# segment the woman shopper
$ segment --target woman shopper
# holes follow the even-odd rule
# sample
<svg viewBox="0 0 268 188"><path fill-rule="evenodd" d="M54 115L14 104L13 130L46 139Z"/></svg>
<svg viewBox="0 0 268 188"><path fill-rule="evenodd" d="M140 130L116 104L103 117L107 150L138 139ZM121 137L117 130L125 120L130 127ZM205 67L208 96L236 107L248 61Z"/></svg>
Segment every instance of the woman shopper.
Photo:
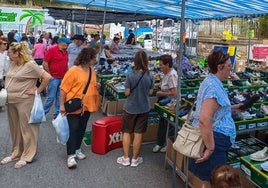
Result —
<svg viewBox="0 0 268 188"><path fill-rule="evenodd" d="M12 161L19 160L14 166L14 168L22 168L28 163L32 161L37 151L37 146L39 131L39 124L28 124L35 96L35 92L40 93L47 85L51 77L48 73L39 67L28 53L28 47L27 43L21 42L23 43L14 42L10 44L8 52L9 57L11 61L6 77L5 86L7 90L8 96L8 103L7 107L8 111L8 117L10 132L12 143L12 151L11 155L5 158L0 162L2 165L8 163ZM36 87L36 82L39 78L43 79L40 85L37 89Z"/></svg>
<svg viewBox="0 0 268 188"><path fill-rule="evenodd" d="M142 142L142 137L147 128L148 117L150 109L150 102L149 95L153 93L154 83L153 76L149 73L148 60L148 56L146 52L141 50L136 53L134 59L134 67L132 72L127 76L125 86L125 95L128 96L124 106L124 110L122 118L121 130L123 133L123 155L117 159L117 163L121 164L125 166L131 165L131 166L135 167L143 162L143 158L139 156ZM132 138L132 134L134 134L133 145L133 154L132 159L130 165L130 147Z"/></svg>
<svg viewBox="0 0 268 188"><path fill-rule="evenodd" d="M80 147L81 147L82 140L86 129L88 120L91 112L94 112L98 110L99 100L99 95L98 90L100 85L97 81L96 72L90 67L96 63L96 58L97 52L92 48L83 48L76 59L73 66L68 70L64 77L60 86L60 112L67 115L70 132L69 138L67 144L67 165L69 168L73 168L77 166L76 158L80 160L87 158L82 152ZM83 102L83 108L74 112L70 113L66 113L64 103L73 98L82 98ZM88 81L90 75L91 73L91 79L87 91L83 96L83 91Z"/></svg>
<svg viewBox="0 0 268 188"><path fill-rule="evenodd" d="M209 181L212 171L217 165L226 163L227 159L227 151L235 140L236 134L235 124L231 115L232 111L240 111L239 107L243 105L242 103L231 106L230 100L222 82L229 77L232 69L232 66L229 55L223 53L222 49L217 51L213 50L207 58L207 62L209 69L209 74L201 84L198 92L196 110L193 115L193 119L192 126L199 126L202 138L206 147L200 158L196 159L190 159L189 164L189 170L193 172L198 177L203 181L203 188L210 187Z"/></svg>
<svg viewBox="0 0 268 188"><path fill-rule="evenodd" d="M164 75L159 86L161 91L157 91L156 95L157 95L159 104L166 104L170 102L172 98L175 98L177 94L177 83L178 77L177 73L173 68L173 60L171 55L169 55L165 54L165 55L160 56L159 62L159 66L160 70ZM154 152L166 152L166 141L167 121L162 117L160 117L159 122L157 137L157 145L154 146L153 151Z"/></svg>

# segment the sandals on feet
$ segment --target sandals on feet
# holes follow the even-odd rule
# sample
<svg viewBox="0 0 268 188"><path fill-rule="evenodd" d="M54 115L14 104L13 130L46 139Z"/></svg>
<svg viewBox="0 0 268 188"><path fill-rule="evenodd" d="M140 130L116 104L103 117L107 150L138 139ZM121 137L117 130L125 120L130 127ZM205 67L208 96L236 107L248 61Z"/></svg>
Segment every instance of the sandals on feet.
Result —
<svg viewBox="0 0 268 188"><path fill-rule="evenodd" d="M3 165L4 165L10 162L14 161L19 160L18 158L12 159L11 156L7 156L9 157L5 157L5 158L1 160L0 164Z"/></svg>
<svg viewBox="0 0 268 188"><path fill-rule="evenodd" d="M14 166L15 169L19 169L25 166L26 166L27 162L25 161L20 160L20 161L17 162Z"/></svg>

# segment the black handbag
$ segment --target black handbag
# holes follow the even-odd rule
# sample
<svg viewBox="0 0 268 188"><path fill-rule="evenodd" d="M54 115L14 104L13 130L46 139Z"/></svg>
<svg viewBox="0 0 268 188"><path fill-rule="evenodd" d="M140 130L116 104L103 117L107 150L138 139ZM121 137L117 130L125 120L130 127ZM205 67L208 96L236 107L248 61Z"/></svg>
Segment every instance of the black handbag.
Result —
<svg viewBox="0 0 268 188"><path fill-rule="evenodd" d="M67 101L64 103L65 109L65 111L69 113L72 112L76 111L82 108L83 106L83 104L82 99L78 98L75 98L71 99ZM83 95L85 95L85 93L86 93L91 80L91 69L89 66L89 76L88 81L83 91Z"/></svg>

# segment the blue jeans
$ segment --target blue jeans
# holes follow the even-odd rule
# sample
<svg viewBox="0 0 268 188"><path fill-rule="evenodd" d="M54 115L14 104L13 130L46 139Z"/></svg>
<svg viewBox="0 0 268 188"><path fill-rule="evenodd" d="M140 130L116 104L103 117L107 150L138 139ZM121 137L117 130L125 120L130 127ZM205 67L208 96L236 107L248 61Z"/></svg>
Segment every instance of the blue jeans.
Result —
<svg viewBox="0 0 268 188"><path fill-rule="evenodd" d="M47 96L45 100L44 107L45 114L47 114L50 110L50 109L53 104L55 98L55 106L53 114L53 118L56 118L59 113L60 105L60 86L62 79L52 78L49 83L47 89Z"/></svg>

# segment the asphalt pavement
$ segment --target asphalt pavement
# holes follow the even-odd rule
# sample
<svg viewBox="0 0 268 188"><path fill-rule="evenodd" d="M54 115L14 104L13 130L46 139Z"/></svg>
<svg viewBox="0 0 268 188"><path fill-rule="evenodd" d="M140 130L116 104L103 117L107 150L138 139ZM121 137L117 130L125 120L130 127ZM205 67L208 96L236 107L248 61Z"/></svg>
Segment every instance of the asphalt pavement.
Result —
<svg viewBox="0 0 268 188"><path fill-rule="evenodd" d="M56 143L56 137L55 130L52 125L52 113L47 114L47 121L41 124L38 146L38 151L33 161L21 169L14 169L15 161L4 165L0 165L0 188L87 188L168 188L173 187L173 171L171 167L164 168L165 154L161 153L151 153L154 143L142 144L141 155L145 161L137 167L124 167L116 163L117 157L122 156L122 148L115 149L103 155L96 154L91 151L91 147L82 144L82 149L87 157L85 160L78 161L78 165L76 169L71 170L67 168L66 159L66 146ZM10 154L11 148L11 142L7 117L7 110L5 109L0 111L0 160ZM92 123L104 116L100 111L96 113L92 113L88 125L87 130L91 130ZM177 176L176 183L176 188L184 187L182 182Z"/></svg>

